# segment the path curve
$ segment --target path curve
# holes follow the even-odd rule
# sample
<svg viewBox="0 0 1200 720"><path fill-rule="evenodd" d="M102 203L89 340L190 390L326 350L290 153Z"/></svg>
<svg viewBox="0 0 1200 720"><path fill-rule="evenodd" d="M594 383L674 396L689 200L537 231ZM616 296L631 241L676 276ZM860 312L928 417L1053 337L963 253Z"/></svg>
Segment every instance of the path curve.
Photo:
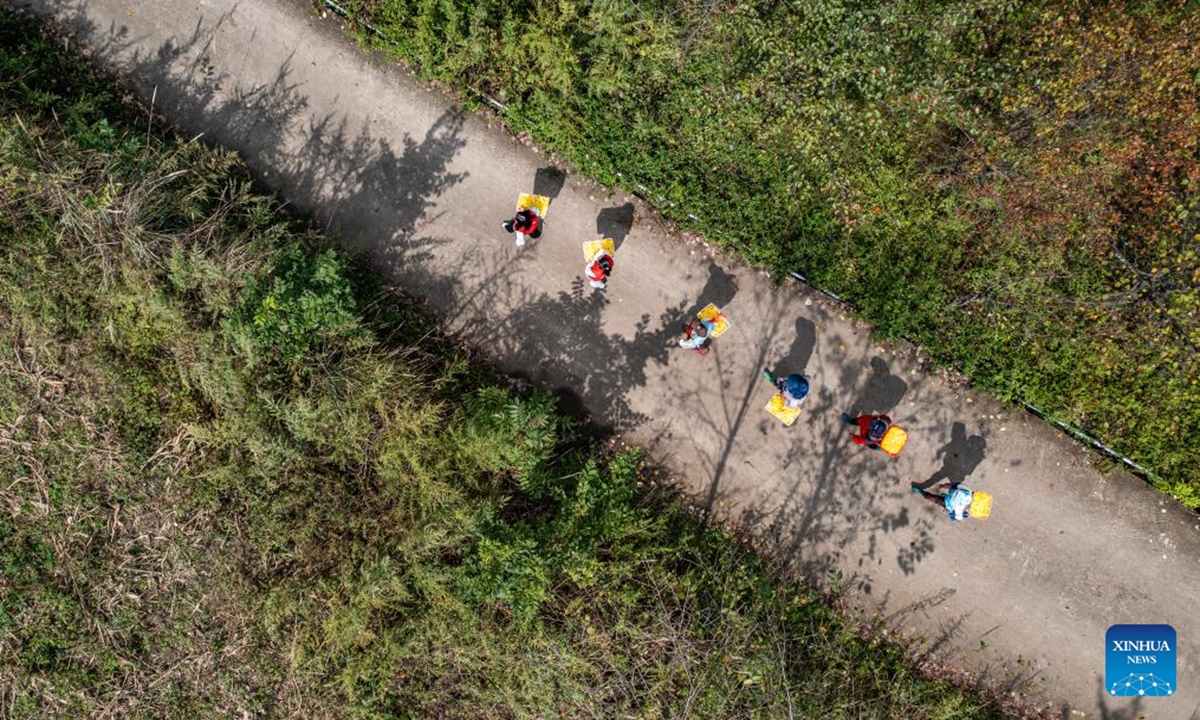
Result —
<svg viewBox="0 0 1200 720"><path fill-rule="evenodd" d="M932 655L975 671L988 682L1048 702L1070 716L1200 718L1200 622L1192 605L1200 595L1200 519L1128 474L1099 475L1087 450L1030 415L1012 411L948 378L927 376L910 349L879 346L834 303L794 282L777 289L760 272L664 230L640 202L552 172L539 154L395 68L374 62L305 2L281 0L33 0L22 5L64 22L103 64L127 76L140 98L186 130L239 151L265 185L372 257L398 285L430 299L437 312L507 373L526 377L649 449L717 516L750 522L798 571L821 584L836 570L853 606L923 644ZM1112 698L1103 693L1104 633L1111 623L1169 623L1178 630L1179 693L1142 702ZM908 483L969 473L972 485L997 496L992 519L955 524L908 492ZM839 414L852 409L886 410L912 433L909 446L896 460L852 446ZM771 391L759 376L765 364L810 373L814 388L797 426L785 430L762 411ZM520 251L498 229L518 194L534 185L555 196L543 239ZM680 320L710 300L726 308L734 326L707 358L672 348ZM615 274L607 292L595 292L583 282L580 243L601 232L619 237Z"/></svg>

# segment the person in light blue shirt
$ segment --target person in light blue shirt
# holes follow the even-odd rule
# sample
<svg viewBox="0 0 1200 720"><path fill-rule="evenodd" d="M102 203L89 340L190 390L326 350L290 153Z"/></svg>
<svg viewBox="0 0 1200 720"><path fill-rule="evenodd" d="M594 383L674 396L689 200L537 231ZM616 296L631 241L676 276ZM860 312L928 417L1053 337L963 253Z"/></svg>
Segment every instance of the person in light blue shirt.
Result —
<svg viewBox="0 0 1200 720"><path fill-rule="evenodd" d="M712 334L715 329L715 323L698 318L684 327L684 336L679 342L680 348L695 350L702 354L706 353L712 341Z"/></svg>
<svg viewBox="0 0 1200 720"><path fill-rule="evenodd" d="M970 517L969 511L973 498L973 492L963 484L944 484L937 487L943 489L944 493L931 493L924 490L920 485L911 484L911 492L921 495L925 499L946 509L952 522L956 522Z"/></svg>

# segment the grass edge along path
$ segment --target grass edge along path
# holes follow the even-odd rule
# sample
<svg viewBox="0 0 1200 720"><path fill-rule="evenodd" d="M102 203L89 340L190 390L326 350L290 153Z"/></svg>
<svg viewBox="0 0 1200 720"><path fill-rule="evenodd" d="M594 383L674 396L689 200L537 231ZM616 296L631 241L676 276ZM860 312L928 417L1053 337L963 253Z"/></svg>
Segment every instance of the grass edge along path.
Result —
<svg viewBox="0 0 1200 720"><path fill-rule="evenodd" d="M1109 462L1120 463L1193 509L1200 506L1200 475L1191 438L1200 435L1200 368L1195 356L1200 353L1200 295L1186 289L1200 279L1200 196L1188 190L1189 184L1200 187L1200 159L1172 158L1175 179L1138 192L1154 196L1155 212L1168 214L1179 228L1179 250L1144 251L1138 271L1145 276L1130 288L1123 267L1139 263L1133 240L1113 240L1115 249L1106 252L1106 241L1090 247L1086 235L1058 243L1051 235L1077 232L1068 220L1060 228L1047 210L1005 188L986 188L985 197L977 198L954 188L967 181L941 178L934 184L910 167L913 160L904 155L921 131L934 138L956 134L978 144L992 130L998 147L1015 141L991 126L1017 122L1009 106L1024 96L993 75L999 71L989 66L967 67L959 79L979 76L980 92L966 92L959 105L930 109L954 93L919 99L930 87L909 88L919 102L900 111L912 113L903 123L903 138L881 150L881 159L859 158L871 177L854 180L881 187L887 183L910 183L894 197L896 207L889 208L887 195L866 199L861 191L843 204L856 210L847 211L830 198L844 194L847 180L817 163L813 171L842 188L813 190L811 180L794 181L807 189L802 195L824 219L815 225L782 212L770 213L776 226L764 225L747 216L747 206L761 211L791 195L780 191L775 199L749 190L757 181L739 179L766 172L760 184L773 193L784 179L754 166L761 160L764 168L798 162L773 145L778 138L745 135L759 120L755 100L763 105L762 113L792 111L790 97L779 110L770 96L771 88L757 88L750 78L735 91L722 84L724 94L737 96L736 102L715 100L688 65L704 55L703 47L710 37L723 37L717 27L726 22L741 28L771 22L742 6L724 9L708 4L708 14L687 37L686 63L677 58L668 22L657 16L658 2L635 5L643 20L620 41L612 36L621 33L605 23L606 4L562 7L550 1L510 4L502 10L484 1L465 3L453 11L389 0L316 0L315 6L330 9L353 21L351 26L363 40L414 66L423 79L440 81L491 105L514 131L523 133L605 184L616 185L647 200L675 224L713 237L719 244L735 248L753 262L769 266L776 275L789 274L853 306L879 336L908 339L942 365L955 368L1000 399L1018 404L1107 456ZM729 150L730 168L720 174L723 184L711 185L706 169L690 165L712 156L697 154L693 161L684 146L709 143L702 129L686 128L678 142L661 126L655 126L656 110L629 110L625 98L646 99L632 88L619 86L631 77L656 85L659 98L692 102L694 112L740 140L745 152ZM844 119L866 117L862 138L884 138L888 122L872 109L896 99L887 97L887 85L874 82L875 70L841 66L824 70L850 86L877 90L864 99L843 88L848 97L829 101L827 86L808 100L819 106L827 100L833 115ZM1104 165L1100 158L1111 145L1103 127L1123 111L1105 107L1087 108L1090 97L1076 98L1074 86L1099 82L1105 78L1054 76L1065 96L1044 102L1085 105L1079 117L1064 117L1061 124L1084 126L1092 135L1051 139L1050 144L1076 145L1085 166ZM904 26L921 38L908 41L917 52L924 41L940 47L942 30L969 44L985 31L987 12L979 8L947 12L948 31L939 22L924 30L913 30L921 22L901 17L912 8L892 12L876 7L855 20L843 17L839 21L860 23L868 33L881 22ZM1134 208L1120 211L1136 214L1138 202L1115 197L1123 186L1102 183L1100 173L1064 165L1074 176L1054 177L1038 175L1041 166L1013 151L1012 159L989 146L986 161L974 157L973 163L1011 164L1013 173L1028 166L1034 181L1065 188L1097 186L1077 193L1080 202L1099 203L1090 211L1108 216L1107 199L1091 197L1112 190L1112 204ZM1002 12L996 17L1036 34L1038 47L1047 46L1046 58L1053 58L1058 41L1069 47L1078 40L1070 35L1088 22L1078 3L1042 3L1046 6L1015 14ZM1143 52L1167 78L1171 99L1186 93L1188 75L1162 58L1189 63L1200 73L1200 53L1179 55L1178 47ZM1106 16L1111 52L1119 54L1153 16L1153 3L1148 3L1132 21ZM732 50L729 65L745 64L757 73L761 65L773 66L772 52L794 58L801 54L784 45L777 31L746 59L741 50ZM1044 237L1011 237L999 231L1009 220L996 211L1005 200L1023 222L1036 225L1035 211L1046 213ZM679 83L647 70L644 76L630 68L640 64L657 68L666 60L653 52L659 51L688 67ZM990 244L1002 248L973 261L964 257L957 269L937 265L934 258L941 254L965 253ZM821 12L842 13L831 6L799 21L807 33L834 33L835 18L821 16ZM997 41L973 49L988 58L1001 54L1000 47L1013 31L997 19ZM1150 177L1161 171L1124 156L1111 159L1110 176L1130 163ZM895 226L904 234L939 236L927 249L916 243L898 242ZM1156 22L1176 24L1176 35L1194 33L1196 28L1163 12ZM1117 78L1110 93L1131 92L1145 84L1136 79ZM959 155L959 169L970 164L969 151L949 141L944 154ZM1106 254L1114 258L1112 267L1094 267L1082 259ZM967 277L954 288L941 286L938 274ZM871 59L847 53L846 63L871 67ZM1185 118L1173 132L1200 122L1200 110ZM1029 149L1033 155L1054 157L1061 147ZM1148 128L1163 124L1163 116L1136 118ZM971 181L985 184L992 170L978 170ZM863 205L887 220L864 220ZM786 242L814 247L799 254L786 246ZM601 69L619 79L606 83L596 78ZM1104 226L1095 232L1121 234L1126 229ZM961 248L952 251L934 248L944 240ZM1030 81L1038 67L1032 58L1019 59L1030 66ZM1001 118L990 125L978 120L981 107L985 117ZM725 111L749 118L745 124L736 123ZM1046 27L1046 12L1052 18L1056 9L1063 15ZM638 119L622 127L621 122L631 111ZM882 261L886 245L901 246ZM1053 123L1038 130L1039 135L1057 131ZM776 152L783 152L785 160L762 160ZM911 280L917 283L911 291L897 291ZM779 236L765 245L749 240ZM923 146L921 151L931 160L937 153ZM796 18L772 16L782 25ZM711 84L734 80L714 75ZM1179 205L1167 208L1171 197L1179 196ZM785 172L805 174L793 164ZM1184 77L1184 85L1174 85L1176 76ZM871 271L872 262L888 270ZM786 5L770 12L787 14ZM763 132L777 134L779 128L772 126ZM922 264L934 268L922 276ZM1127 232L1138 232L1133 219ZM963 213L970 214L970 223L960 220ZM598 37L593 44L579 38ZM1055 278L1051 281L1034 280L1040 276ZM1040 108L1028 107L1026 112L1042 112ZM865 42L858 36L845 42ZM946 56L962 61L953 51ZM667 160L673 154L686 160ZM767 32L760 27L746 33ZM617 138L624 129L630 137ZM647 186L664 186L661 192ZM1004 286L1008 295L994 289ZM572 95L584 98L576 104ZM844 164L856 165L852 157Z"/></svg>
<svg viewBox="0 0 1200 720"><path fill-rule="evenodd" d="M460 349L436 338L416 306L382 292L375 277L353 269L322 237L281 216L275 202L256 194L237 156L151 128L117 90L31 25L0 9L0 125L3 262L0 266L4 344L15 352L0 359L0 469L15 481L0 490L0 658L8 708L18 716L307 714L364 717L518 717L544 714L857 715L904 718L972 718L1019 711L946 683L947 670L913 663L904 647L847 618L832 599L786 580L739 539L692 516L631 449L583 442L544 394L517 396Z"/></svg>

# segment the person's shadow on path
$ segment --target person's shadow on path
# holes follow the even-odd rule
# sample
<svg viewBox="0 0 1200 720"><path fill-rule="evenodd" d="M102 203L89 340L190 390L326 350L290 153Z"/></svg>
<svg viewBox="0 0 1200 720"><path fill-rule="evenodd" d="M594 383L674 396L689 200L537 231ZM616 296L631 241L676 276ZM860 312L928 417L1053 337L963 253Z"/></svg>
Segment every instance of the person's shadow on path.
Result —
<svg viewBox="0 0 1200 720"><path fill-rule="evenodd" d="M714 261L710 261L708 267L708 280L694 302L694 308L689 315L689 319L710 303L716 305L719 309L724 310L737 294L739 288L735 276L725 271Z"/></svg>
<svg viewBox="0 0 1200 720"><path fill-rule="evenodd" d="M982 461L986 453L986 440L980 435L967 436L965 424L961 422L954 422L950 441L937 451L935 458L944 458L942 467L924 482L919 484L920 489L928 489L946 480L953 484L963 483Z"/></svg>
<svg viewBox="0 0 1200 720"><path fill-rule="evenodd" d="M565 183L566 173L558 168L551 166L546 166L536 170L533 186L533 194L548 197L552 203L559 195Z"/></svg>
<svg viewBox="0 0 1200 720"><path fill-rule="evenodd" d="M883 358L876 356L870 360L872 374L868 379L860 397L854 407L860 413L887 413L896 407L906 394L908 387L907 383L901 378L892 374L886 362Z"/></svg>
<svg viewBox="0 0 1200 720"><path fill-rule="evenodd" d="M614 242L615 249L619 250L631 230L634 218L635 209L633 203L625 203L624 205L602 209L598 215L596 221L597 232L600 238L611 238Z"/></svg>
<svg viewBox="0 0 1200 720"><path fill-rule="evenodd" d="M777 365L771 368L780 378L793 373L804 375L808 364L814 352L817 338L815 325L811 320L801 317L796 320L793 339L787 354L779 360Z"/></svg>

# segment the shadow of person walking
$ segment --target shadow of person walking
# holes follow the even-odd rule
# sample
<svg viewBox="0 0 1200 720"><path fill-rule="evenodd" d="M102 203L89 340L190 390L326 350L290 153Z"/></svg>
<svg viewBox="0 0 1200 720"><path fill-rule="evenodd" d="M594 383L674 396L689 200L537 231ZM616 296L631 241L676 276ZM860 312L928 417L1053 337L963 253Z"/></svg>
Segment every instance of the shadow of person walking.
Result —
<svg viewBox="0 0 1200 720"><path fill-rule="evenodd" d="M809 362L813 354L817 340L815 324L807 318L800 317L796 319L793 339L787 354L777 362L777 372L805 374Z"/></svg>
<svg viewBox="0 0 1200 720"><path fill-rule="evenodd" d="M548 166L536 169L532 193L550 198L552 202L558 197L565 183L566 175L564 171L552 166Z"/></svg>
<svg viewBox="0 0 1200 720"><path fill-rule="evenodd" d="M708 278L704 287L695 300L695 311L698 311L710 303L715 305L720 309L724 309L735 297L739 289L736 277L722 268L714 261L710 261L708 267Z"/></svg>
<svg viewBox="0 0 1200 720"><path fill-rule="evenodd" d="M602 238L611 238L614 242L615 249L619 250L631 230L634 218L635 206L631 203L626 203L620 206L603 208L598 215L596 221L597 233Z"/></svg>
<svg viewBox="0 0 1200 720"><path fill-rule="evenodd" d="M889 366L883 358L876 356L870 360L872 374L868 379L855 407L860 413L887 413L896 407L907 393L908 385L904 380L890 372Z"/></svg>
<svg viewBox="0 0 1200 720"><path fill-rule="evenodd" d="M967 436L965 424L961 422L955 422L952 427L951 440L938 450L935 458L943 458L943 465L932 476L917 486L923 490L930 488L943 481L955 484L963 483L982 461L986 453L986 441L981 435Z"/></svg>

